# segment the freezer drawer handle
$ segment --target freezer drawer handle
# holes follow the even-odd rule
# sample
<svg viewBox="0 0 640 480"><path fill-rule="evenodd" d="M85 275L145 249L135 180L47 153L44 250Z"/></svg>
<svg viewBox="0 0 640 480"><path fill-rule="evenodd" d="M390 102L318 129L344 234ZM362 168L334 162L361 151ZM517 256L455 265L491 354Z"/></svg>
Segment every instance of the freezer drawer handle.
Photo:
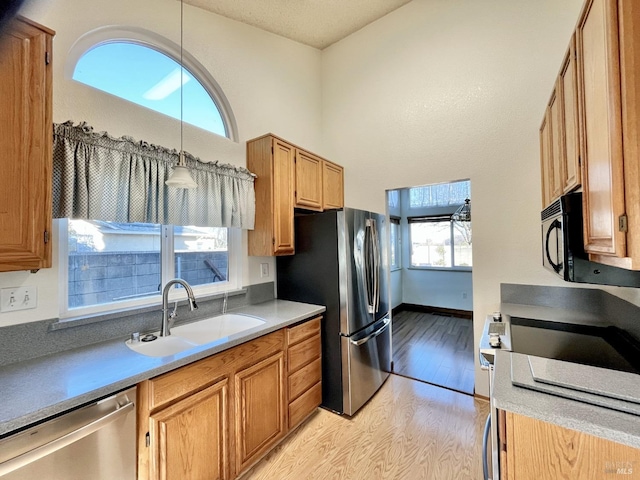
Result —
<svg viewBox="0 0 640 480"><path fill-rule="evenodd" d="M371 339L378 336L379 335L386 329L390 322L390 318L386 318L382 327L372 333L361 339L357 340L350 340L350 342L354 345L359 346L365 343Z"/></svg>
<svg viewBox="0 0 640 480"><path fill-rule="evenodd" d="M51 454L71 444L76 442L124 416L134 409L134 402L129 402L113 411L81 427L50 442L4 462L0 464L0 477Z"/></svg>

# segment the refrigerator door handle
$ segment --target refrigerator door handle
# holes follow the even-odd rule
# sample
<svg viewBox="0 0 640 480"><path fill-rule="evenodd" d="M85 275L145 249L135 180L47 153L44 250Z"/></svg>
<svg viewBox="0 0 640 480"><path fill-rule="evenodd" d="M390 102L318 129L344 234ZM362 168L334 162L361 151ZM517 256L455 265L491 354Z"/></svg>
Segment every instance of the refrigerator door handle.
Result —
<svg viewBox="0 0 640 480"><path fill-rule="evenodd" d="M365 285L367 309L368 314L375 313L375 289L372 264L374 256L372 251L373 245L373 237L375 230L373 227L371 219L367 219L365 225L364 258L364 267L363 278Z"/></svg>
<svg viewBox="0 0 640 480"><path fill-rule="evenodd" d="M387 316L384 321L383 325L378 329L365 337L358 340L350 340L350 342L354 345L359 346L378 336L379 335L386 329L390 322L390 320Z"/></svg>
<svg viewBox="0 0 640 480"><path fill-rule="evenodd" d="M373 313L379 312L380 296L380 266L381 262L380 245L378 236L378 232L375 220L372 219L373 247L374 289Z"/></svg>

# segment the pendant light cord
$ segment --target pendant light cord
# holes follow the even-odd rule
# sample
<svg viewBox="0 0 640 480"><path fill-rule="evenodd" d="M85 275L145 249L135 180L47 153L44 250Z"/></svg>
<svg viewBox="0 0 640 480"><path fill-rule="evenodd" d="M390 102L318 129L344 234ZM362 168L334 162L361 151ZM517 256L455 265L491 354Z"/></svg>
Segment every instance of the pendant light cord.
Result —
<svg viewBox="0 0 640 480"><path fill-rule="evenodd" d="M182 160L184 158L183 147L183 82L184 71L183 62L183 47L184 15L183 11L184 9L184 4L183 0L181 0L180 5L181 5L180 14L180 81L180 143L181 151L179 160Z"/></svg>

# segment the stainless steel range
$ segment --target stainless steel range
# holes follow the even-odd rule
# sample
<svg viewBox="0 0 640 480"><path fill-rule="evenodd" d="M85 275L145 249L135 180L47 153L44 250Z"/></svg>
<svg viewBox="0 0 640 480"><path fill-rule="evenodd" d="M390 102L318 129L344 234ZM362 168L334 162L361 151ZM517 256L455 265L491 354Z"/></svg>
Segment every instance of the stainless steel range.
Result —
<svg viewBox="0 0 640 480"><path fill-rule="evenodd" d="M498 419L493 400L494 363L497 350L510 351L522 354L632 373L640 374L640 343L621 329L612 326L561 322L517 317L496 312L486 318L483 334L480 341L480 361L482 368L488 371L490 391L490 411L485 428L484 449L484 464L485 480L500 480Z"/></svg>

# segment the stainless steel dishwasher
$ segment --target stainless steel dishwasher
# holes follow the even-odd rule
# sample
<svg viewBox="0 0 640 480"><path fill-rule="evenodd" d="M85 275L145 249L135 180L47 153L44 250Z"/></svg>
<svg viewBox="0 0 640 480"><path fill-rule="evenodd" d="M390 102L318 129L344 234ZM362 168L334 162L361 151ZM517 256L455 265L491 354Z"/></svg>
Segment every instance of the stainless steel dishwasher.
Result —
<svg viewBox="0 0 640 480"><path fill-rule="evenodd" d="M119 480L136 479L136 411L135 406L136 388L134 387L110 397L71 411L67 413L0 440L0 477L4 480Z"/></svg>

